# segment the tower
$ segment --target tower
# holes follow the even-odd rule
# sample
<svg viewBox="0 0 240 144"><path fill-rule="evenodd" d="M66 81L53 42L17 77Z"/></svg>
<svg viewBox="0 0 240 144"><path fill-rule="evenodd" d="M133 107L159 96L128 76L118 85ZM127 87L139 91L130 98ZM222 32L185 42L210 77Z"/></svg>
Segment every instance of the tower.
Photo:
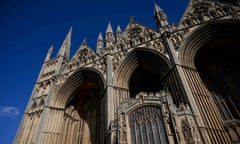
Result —
<svg viewBox="0 0 240 144"><path fill-rule="evenodd" d="M236 2L226 3L222 1L200 0L191 0L178 25L170 25L166 14L155 2L153 16L158 29L155 30L136 22L132 16L123 32L118 24L114 34L110 21L107 26L105 35L99 34L96 43L96 53L88 44L85 38L71 59L70 55L72 27L68 32L56 56L52 57L53 45L49 48L30 98L14 141L15 144L84 144L88 143L97 144L128 143L128 144L143 143L157 144L162 143L224 143L240 143L240 137L240 85L240 72L237 66L239 61L238 51L240 43L240 8Z"/></svg>

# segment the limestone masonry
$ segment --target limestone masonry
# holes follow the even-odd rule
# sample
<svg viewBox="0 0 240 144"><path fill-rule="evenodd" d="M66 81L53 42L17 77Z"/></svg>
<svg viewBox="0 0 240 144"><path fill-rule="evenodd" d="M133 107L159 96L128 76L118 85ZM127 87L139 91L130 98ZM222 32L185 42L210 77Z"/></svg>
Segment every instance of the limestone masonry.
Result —
<svg viewBox="0 0 240 144"><path fill-rule="evenodd" d="M70 59L70 50L72 29L71 27L56 56L51 56L53 47L49 48L30 98L14 141L14 144L137 144L223 144L240 143L240 72L239 67L240 57L239 53L240 45L240 7L237 0L228 1L191 0L178 25L169 24L167 16L157 3L153 4L154 12L154 19L158 29L154 30L139 23L131 17L123 32L119 25L114 32L109 21L105 34L100 33L96 43L96 51L89 47L85 39L79 48Z"/></svg>

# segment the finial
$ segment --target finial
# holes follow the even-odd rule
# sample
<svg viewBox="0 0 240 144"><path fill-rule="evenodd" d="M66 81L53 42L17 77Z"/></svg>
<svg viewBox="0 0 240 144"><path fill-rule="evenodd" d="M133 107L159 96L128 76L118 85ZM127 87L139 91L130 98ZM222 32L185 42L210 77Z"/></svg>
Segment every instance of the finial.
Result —
<svg viewBox="0 0 240 144"><path fill-rule="evenodd" d="M98 36L98 40L103 40L102 33L100 32Z"/></svg>
<svg viewBox="0 0 240 144"><path fill-rule="evenodd" d="M63 56L67 58L68 60L69 58L70 53L71 39L72 32L72 28L71 26L62 44L60 49L59 50L57 55L59 56Z"/></svg>
<svg viewBox="0 0 240 144"><path fill-rule="evenodd" d="M53 43L52 43L49 48L48 51L48 53L52 53L54 45Z"/></svg>
<svg viewBox="0 0 240 144"><path fill-rule="evenodd" d="M134 16L130 16L129 18L130 22L133 22L134 20Z"/></svg>
<svg viewBox="0 0 240 144"><path fill-rule="evenodd" d="M51 44L49 49L48 50L47 54L45 58L44 62L47 62L51 57L53 50L54 45L52 44Z"/></svg>
<svg viewBox="0 0 240 144"><path fill-rule="evenodd" d="M82 45L87 45L87 38L85 37L82 42Z"/></svg>
<svg viewBox="0 0 240 144"><path fill-rule="evenodd" d="M117 28L117 30L115 31L120 32L122 31L120 25L118 23Z"/></svg>
<svg viewBox="0 0 240 144"><path fill-rule="evenodd" d="M106 33L112 33L113 32L110 20L107 27Z"/></svg>

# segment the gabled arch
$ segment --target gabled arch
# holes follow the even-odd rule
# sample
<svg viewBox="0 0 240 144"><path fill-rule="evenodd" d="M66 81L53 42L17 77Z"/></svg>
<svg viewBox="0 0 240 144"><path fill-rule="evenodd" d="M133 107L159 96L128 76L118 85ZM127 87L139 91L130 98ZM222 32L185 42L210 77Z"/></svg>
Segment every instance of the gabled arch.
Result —
<svg viewBox="0 0 240 144"><path fill-rule="evenodd" d="M80 68L80 69L71 75L59 89L53 97L50 103L51 106L59 108L65 108L65 105L66 107L68 101L70 100L72 95L77 88L83 83L89 81L91 81L95 83L99 86L100 91L102 94L105 88L105 81L104 77L101 72L93 68Z"/></svg>

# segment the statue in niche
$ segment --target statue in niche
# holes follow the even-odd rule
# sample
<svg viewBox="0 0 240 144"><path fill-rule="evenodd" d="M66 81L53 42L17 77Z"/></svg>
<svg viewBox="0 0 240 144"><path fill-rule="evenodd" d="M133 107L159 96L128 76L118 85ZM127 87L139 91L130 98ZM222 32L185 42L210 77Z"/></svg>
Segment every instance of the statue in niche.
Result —
<svg viewBox="0 0 240 144"><path fill-rule="evenodd" d="M191 128L187 122L182 120L182 129L185 141L188 143L191 142L193 142L192 131L191 133Z"/></svg>

